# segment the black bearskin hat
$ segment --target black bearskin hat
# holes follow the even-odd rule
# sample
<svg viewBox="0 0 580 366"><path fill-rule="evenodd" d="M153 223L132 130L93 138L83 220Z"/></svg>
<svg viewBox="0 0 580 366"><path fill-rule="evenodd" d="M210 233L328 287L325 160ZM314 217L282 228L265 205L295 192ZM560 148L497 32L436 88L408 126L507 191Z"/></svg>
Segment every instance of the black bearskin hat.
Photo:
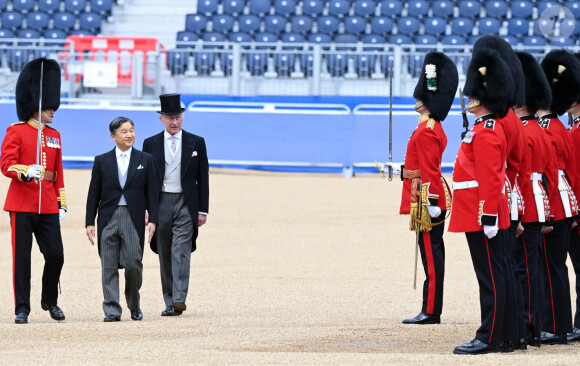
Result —
<svg viewBox="0 0 580 366"><path fill-rule="evenodd" d="M566 50L562 49L549 52L542 61L541 65L551 88L552 98L551 110L559 115L564 114L580 96L580 62L573 54Z"/></svg>
<svg viewBox="0 0 580 366"><path fill-rule="evenodd" d="M28 121L32 116L34 112L38 110L40 93L40 84L41 64L43 64L42 99L42 110L51 109L56 111L60 105L61 70L59 65L55 60L43 58L37 58L26 64L21 71L16 84L16 100L17 114L20 121Z"/></svg>
<svg viewBox="0 0 580 366"><path fill-rule="evenodd" d="M509 43L499 36L495 35L484 35L476 41L473 47L473 53L482 48L487 48L492 49L499 53L500 56L504 61L510 70L514 81L514 93L511 102L512 106L523 106L526 100L525 89L525 78L521 63L512 48Z"/></svg>
<svg viewBox="0 0 580 366"><path fill-rule="evenodd" d="M498 114L500 118L505 117L512 106L512 98L514 94L515 83L510 69L499 53L492 49L482 48L474 52L467 70L464 91L465 95L479 100L481 104L494 113Z"/></svg>
<svg viewBox="0 0 580 366"><path fill-rule="evenodd" d="M456 66L445 54L438 52L429 52L425 57L421 73L413 94L414 98L420 100L430 112L430 117L440 121L445 119L453 102L458 86L458 74Z"/></svg>
<svg viewBox="0 0 580 366"><path fill-rule="evenodd" d="M538 61L530 54L526 52L515 52L520 61L525 75L525 93L526 97L525 104L529 112L535 114L539 109L546 110L550 108L552 101L552 93L547 79Z"/></svg>

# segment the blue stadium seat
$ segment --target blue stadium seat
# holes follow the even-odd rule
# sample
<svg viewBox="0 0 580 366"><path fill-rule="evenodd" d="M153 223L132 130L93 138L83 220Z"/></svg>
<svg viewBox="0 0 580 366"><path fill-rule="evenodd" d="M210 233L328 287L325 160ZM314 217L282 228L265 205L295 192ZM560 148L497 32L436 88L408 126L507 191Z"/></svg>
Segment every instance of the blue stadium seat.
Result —
<svg viewBox="0 0 580 366"><path fill-rule="evenodd" d="M74 27L76 21L76 17L74 14L65 12L59 12L54 14L53 21L53 28L56 29L68 31Z"/></svg>
<svg viewBox="0 0 580 366"><path fill-rule="evenodd" d="M356 0L354 3L354 14L358 16L371 16L375 14L376 6L377 6L374 0Z"/></svg>
<svg viewBox="0 0 580 366"><path fill-rule="evenodd" d="M567 38L556 38L551 40L550 45L554 47L570 47L575 45L575 40L569 37L565 37Z"/></svg>
<svg viewBox="0 0 580 366"><path fill-rule="evenodd" d="M473 0L462 0L458 2L459 16L462 17L469 17L467 18L479 17L480 13L481 5L479 1Z"/></svg>
<svg viewBox="0 0 580 366"><path fill-rule="evenodd" d="M10 29L14 30L22 27L23 20L23 16L21 13L13 11L5 11L0 14L0 23L4 29Z"/></svg>
<svg viewBox="0 0 580 366"><path fill-rule="evenodd" d="M234 19L231 15L223 14L221 15L214 15L212 18L212 22L213 26L212 30L215 32L224 32L226 33L232 31L234 24Z"/></svg>
<svg viewBox="0 0 580 366"><path fill-rule="evenodd" d="M334 38L334 42L336 46L336 50L340 51L345 50L356 50L356 45L358 41L358 36L357 36L353 34L337 34ZM339 46L341 43L342 45L346 44L349 46Z"/></svg>
<svg viewBox="0 0 580 366"><path fill-rule="evenodd" d="M199 39L199 35L195 33L187 31L181 31L177 32L176 40L177 44L176 47L179 48L187 48L194 47L194 44L191 44L191 42L195 42Z"/></svg>
<svg viewBox="0 0 580 366"><path fill-rule="evenodd" d="M65 4L64 8L65 12L75 13L77 14L81 12L85 11L86 5L86 0L65 0Z"/></svg>
<svg viewBox="0 0 580 366"><path fill-rule="evenodd" d="M47 13L53 13L59 10L60 5L60 1L58 0L38 0L38 10Z"/></svg>
<svg viewBox="0 0 580 366"><path fill-rule="evenodd" d="M96 34L95 33L89 30L80 29L76 29L69 32L69 35L87 36L91 36Z"/></svg>
<svg viewBox="0 0 580 366"><path fill-rule="evenodd" d="M453 15L454 9L454 5L453 1L447 0L437 0L432 3L432 12L434 16L443 17L445 18L454 16Z"/></svg>
<svg viewBox="0 0 580 366"><path fill-rule="evenodd" d="M412 44L412 40L410 36L399 34L395 34L397 35L393 35L389 36L387 41L389 44L400 45L408 45ZM404 48L407 49L409 48Z"/></svg>
<svg viewBox="0 0 580 366"><path fill-rule="evenodd" d="M532 48L544 48L547 44L547 40L545 37L539 36L527 36L523 38L523 45L527 48L525 49Z"/></svg>
<svg viewBox="0 0 580 366"><path fill-rule="evenodd" d="M332 77L342 77L344 74L348 65L348 56L345 54L333 54L335 53L327 55L327 64L328 70Z"/></svg>
<svg viewBox="0 0 580 366"><path fill-rule="evenodd" d="M249 0L249 10L251 14L264 15L270 12L271 3L270 0Z"/></svg>
<svg viewBox="0 0 580 366"><path fill-rule="evenodd" d="M431 35L440 35L445 33L446 29L447 22L445 19L437 17L430 17L426 19L425 18L424 29L424 33Z"/></svg>
<svg viewBox="0 0 580 366"><path fill-rule="evenodd" d="M427 1L423 0L410 0L412 1L408 1L407 6L408 16L417 17L421 17L426 16L429 10L429 4Z"/></svg>
<svg viewBox="0 0 580 366"><path fill-rule="evenodd" d="M29 61L30 55L30 51L27 49L7 49L7 55L8 67L14 72L20 72L25 64Z"/></svg>
<svg viewBox="0 0 580 366"><path fill-rule="evenodd" d="M381 54L380 57L380 61L381 71L388 77L390 77L390 74L389 65L391 61L395 61L393 55Z"/></svg>
<svg viewBox="0 0 580 366"><path fill-rule="evenodd" d="M91 0L90 5L91 3L91 11L102 15L108 15L112 14L113 0Z"/></svg>
<svg viewBox="0 0 580 366"><path fill-rule="evenodd" d="M56 52L56 49L55 51L53 47L52 49L49 47L44 47L42 48L35 48L33 52L33 58L39 58L41 57L46 58L50 58L51 53Z"/></svg>
<svg viewBox="0 0 580 366"><path fill-rule="evenodd" d="M385 37L379 34L366 34L362 36L361 40L364 45L363 50L366 51L381 50L385 44L386 42ZM376 45L375 47L367 46L365 45Z"/></svg>
<svg viewBox="0 0 580 366"><path fill-rule="evenodd" d="M501 24L499 20L494 18L481 18L478 22L479 35L492 34L498 34L499 32L500 26Z"/></svg>
<svg viewBox="0 0 580 366"><path fill-rule="evenodd" d="M275 44L278 40L278 35L273 33L261 32L262 33L257 33L254 38L255 41L257 45L256 44L256 49L273 49L277 46Z"/></svg>
<svg viewBox="0 0 580 366"><path fill-rule="evenodd" d="M0 0L0 11L4 11L7 8L8 0Z"/></svg>
<svg viewBox="0 0 580 366"><path fill-rule="evenodd" d="M560 26L559 33L561 37L567 37L574 36L578 35L578 34L580 30L580 23L578 20L574 19L564 19L564 20L560 22Z"/></svg>
<svg viewBox="0 0 580 366"><path fill-rule="evenodd" d="M264 19L265 31L269 33L276 33L276 34L285 32L286 26L288 21L286 17L279 15L267 15Z"/></svg>
<svg viewBox="0 0 580 366"><path fill-rule="evenodd" d="M468 18L455 18L451 20L451 32L452 34L461 35L465 35L472 34L474 26L474 22L472 19Z"/></svg>
<svg viewBox="0 0 580 366"><path fill-rule="evenodd" d="M100 14L94 13L81 13L79 19L79 28L83 30L87 30L92 31L99 34L101 27L103 18Z"/></svg>
<svg viewBox="0 0 580 366"><path fill-rule="evenodd" d="M48 28L49 22L49 16L47 13L41 12L31 12L27 14L27 28L32 29L41 30L43 29Z"/></svg>
<svg viewBox="0 0 580 366"><path fill-rule="evenodd" d="M519 42L518 38L513 36L501 36L510 46L515 47Z"/></svg>
<svg viewBox="0 0 580 366"><path fill-rule="evenodd" d="M508 5L506 1L500 0L495 0L491 1L486 1L485 3L486 17L501 18L505 18L507 13L508 7Z"/></svg>
<svg viewBox="0 0 580 366"><path fill-rule="evenodd" d="M252 76L261 76L266 68L268 59L268 54L264 53L248 53L246 57L246 63Z"/></svg>
<svg viewBox="0 0 580 366"><path fill-rule="evenodd" d="M172 75L180 75L184 74L187 68L189 53L185 51L175 50L169 50L167 53L167 64L168 68Z"/></svg>
<svg viewBox="0 0 580 366"><path fill-rule="evenodd" d="M26 39L31 40L35 40L33 41L39 40L41 35L39 31L30 29L22 29L17 31L18 44L21 45L33 45L34 43L35 42L31 42L21 41Z"/></svg>
<svg viewBox="0 0 580 366"><path fill-rule="evenodd" d="M204 43L204 48L208 49L217 48L221 48L224 46L213 44L215 42L224 42L225 40L225 35L221 33L215 32L207 32L202 35L202 39Z"/></svg>
<svg viewBox="0 0 580 366"><path fill-rule="evenodd" d="M207 51L194 52L194 66L199 75L209 75L214 68L216 60L217 55L215 52Z"/></svg>
<svg viewBox="0 0 580 366"><path fill-rule="evenodd" d="M307 40L309 43L322 44L327 44L331 43L332 39L330 35L321 33L312 33L307 36Z"/></svg>
<svg viewBox="0 0 580 366"><path fill-rule="evenodd" d="M537 1L537 6L538 16L542 16L541 15L544 10L553 6L559 6L560 4L556 1L539 1L538 3Z"/></svg>
<svg viewBox="0 0 580 366"><path fill-rule="evenodd" d="M364 33L365 31L367 22L366 19L360 16L349 16L344 18L344 32L346 33L357 34Z"/></svg>
<svg viewBox="0 0 580 366"><path fill-rule="evenodd" d="M443 46L465 46L466 41L464 37L457 35L449 35L442 37L441 42ZM463 52L463 50L462 49L454 48L443 48L443 52Z"/></svg>
<svg viewBox="0 0 580 366"><path fill-rule="evenodd" d="M292 32L297 33L307 33L311 31L312 29L312 18L307 16L294 16L291 20L291 24Z"/></svg>
<svg viewBox="0 0 580 366"><path fill-rule="evenodd" d="M374 68L377 56L372 54L355 54L355 69L358 77L364 79L369 78L371 72Z"/></svg>
<svg viewBox="0 0 580 366"><path fill-rule="evenodd" d="M303 43L305 42L305 38L303 34L295 33L286 33L282 35L281 40L282 41L284 45L283 49L288 50L293 49L297 49L301 48Z"/></svg>
<svg viewBox="0 0 580 366"><path fill-rule="evenodd" d="M223 13L236 16L242 14L244 9L245 4L245 0L224 0L223 5Z"/></svg>
<svg viewBox="0 0 580 366"><path fill-rule="evenodd" d="M186 15L185 26L185 30L197 33L201 32L206 30L207 23L207 19L204 15L196 14L188 14Z"/></svg>
<svg viewBox="0 0 580 366"><path fill-rule="evenodd" d="M11 39L16 38L14 33L12 30L6 29L1 29L0 27L0 45L9 45L13 43L10 41L2 41L2 39Z"/></svg>
<svg viewBox="0 0 580 366"><path fill-rule="evenodd" d="M393 25L393 21L391 18L387 17L372 17L371 20L371 29L372 33L381 34L387 34L392 32Z"/></svg>
<svg viewBox="0 0 580 366"><path fill-rule="evenodd" d="M217 0L201 0L197 2L197 14L202 14L208 16L212 15L217 13L219 1Z"/></svg>
<svg viewBox="0 0 580 366"><path fill-rule="evenodd" d="M419 77L421 72L422 72L422 68L424 60L424 56L422 55L411 55L413 56L408 56L407 61L407 63L408 69L412 77Z"/></svg>
<svg viewBox="0 0 580 366"><path fill-rule="evenodd" d="M416 50L420 52L427 52L436 50L438 41L438 38L434 36L430 35L419 35L415 37L414 42L416 45Z"/></svg>
<svg viewBox="0 0 580 366"><path fill-rule="evenodd" d="M331 16L323 16L318 18L317 22L318 28L318 32L321 33L325 33L330 34L338 32L339 24L340 22L338 18Z"/></svg>
<svg viewBox="0 0 580 366"><path fill-rule="evenodd" d="M44 40L46 46L64 46L66 37L68 36L68 33L64 31L54 29L44 30L43 36L45 40L45 42Z"/></svg>
<svg viewBox="0 0 580 366"><path fill-rule="evenodd" d="M527 35L529 30L529 21L519 18L512 18L508 20L508 27L507 25L508 34L512 36L520 36Z"/></svg>
<svg viewBox="0 0 580 366"><path fill-rule="evenodd" d="M261 21L259 17L255 15L243 15L239 17L238 21L239 27L239 31L248 33L252 33L259 30Z"/></svg>
<svg viewBox="0 0 580 366"><path fill-rule="evenodd" d="M228 40L231 42L244 43L248 43L252 41L252 37L250 34L242 32L232 32L228 34ZM250 46L248 46L243 47L246 48Z"/></svg>
<svg viewBox="0 0 580 366"><path fill-rule="evenodd" d="M409 35L410 35L418 33L420 27L420 23L419 19L411 17L402 17L397 19L397 22L398 34Z"/></svg>
<svg viewBox="0 0 580 366"><path fill-rule="evenodd" d="M293 70L296 57L296 54L286 53L275 53L274 56L274 65L279 77L289 77L292 70Z"/></svg>
<svg viewBox="0 0 580 366"><path fill-rule="evenodd" d="M350 2L346 0L330 0L328 4L328 9L329 15L338 16L344 16L348 14L350 9Z"/></svg>
<svg viewBox="0 0 580 366"><path fill-rule="evenodd" d="M553 23L551 20L542 18L538 18L538 19L533 20L533 35L540 36L544 36L540 27L542 25L542 29L546 30L547 28L551 33L553 30ZM550 34L548 35L552 35L554 34Z"/></svg>
<svg viewBox="0 0 580 366"><path fill-rule="evenodd" d="M302 6L302 11L303 15L316 16L317 16L321 15L324 7L324 2L320 0L304 0Z"/></svg>
<svg viewBox="0 0 580 366"><path fill-rule="evenodd" d="M526 19L532 18L534 6L532 1L524 0L519 0L515 1L512 1L510 6L512 17Z"/></svg>
<svg viewBox="0 0 580 366"><path fill-rule="evenodd" d="M23 13L28 12L33 10L35 2L34 0L12 0L13 8L14 11L18 11Z"/></svg>
<svg viewBox="0 0 580 366"><path fill-rule="evenodd" d="M573 1L571 2L569 1L564 4L572 13L576 19L579 19L580 17L580 1Z"/></svg>
<svg viewBox="0 0 580 366"><path fill-rule="evenodd" d="M396 17L400 16L402 11L403 6L403 2L399 0L385 0L381 1L381 15L385 16Z"/></svg>
<svg viewBox="0 0 580 366"><path fill-rule="evenodd" d="M296 11L296 0L275 0L274 5L275 14L287 16L294 14Z"/></svg>

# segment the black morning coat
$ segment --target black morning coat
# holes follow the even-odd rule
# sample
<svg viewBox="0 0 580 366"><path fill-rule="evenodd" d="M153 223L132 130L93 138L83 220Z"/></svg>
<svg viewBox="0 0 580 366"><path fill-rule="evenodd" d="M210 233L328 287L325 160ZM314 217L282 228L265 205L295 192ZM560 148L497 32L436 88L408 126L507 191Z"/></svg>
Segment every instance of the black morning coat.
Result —
<svg viewBox="0 0 580 366"><path fill-rule="evenodd" d="M182 130L181 182L184 197L190 214L193 220L194 226L194 231L192 239L192 253L196 248L196 240L198 233L198 213L201 212L209 213L209 168L205 140L201 137ZM157 186L160 192L162 186L165 173L165 142L164 132L162 132L146 139L143 144L143 151L152 154L155 166L155 171ZM157 254L157 248L155 236L150 244L152 250Z"/></svg>

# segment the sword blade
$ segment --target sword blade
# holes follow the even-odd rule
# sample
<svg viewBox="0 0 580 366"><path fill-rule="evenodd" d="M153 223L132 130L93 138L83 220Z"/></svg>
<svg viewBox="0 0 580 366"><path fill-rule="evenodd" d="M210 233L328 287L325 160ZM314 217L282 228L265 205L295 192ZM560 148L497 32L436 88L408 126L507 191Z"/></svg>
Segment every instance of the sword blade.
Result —
<svg viewBox="0 0 580 366"><path fill-rule="evenodd" d="M389 63L389 72L390 76L389 81L389 119L389 162L392 162L392 103L393 97L392 93L393 87L393 60L391 59ZM388 173L388 181L392 181L393 174L393 170L391 166L389 166Z"/></svg>
<svg viewBox="0 0 580 366"><path fill-rule="evenodd" d="M39 114L37 128L37 143L36 162L37 166L41 164L42 144L42 138L41 134L42 128L42 93L43 87L42 89L43 79L43 62L41 62L40 82L39 97ZM39 200L38 213L41 214L41 204L42 188L41 190L42 185L40 179L35 179L36 182L39 183Z"/></svg>

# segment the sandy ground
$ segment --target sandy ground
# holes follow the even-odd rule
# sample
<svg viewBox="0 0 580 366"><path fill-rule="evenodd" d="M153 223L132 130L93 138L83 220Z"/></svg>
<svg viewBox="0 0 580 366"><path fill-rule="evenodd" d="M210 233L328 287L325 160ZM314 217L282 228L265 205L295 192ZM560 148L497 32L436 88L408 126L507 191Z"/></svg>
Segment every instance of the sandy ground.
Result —
<svg viewBox="0 0 580 366"><path fill-rule="evenodd" d="M8 214L0 217L0 360L0 364L459 364L578 364L580 345L542 347L514 353L477 356L459 356L451 354L454 347L472 339L479 322L478 290L464 235L446 233L446 261L445 300L441 326L403 326L401 320L420 312L421 291L412 289L414 253L414 235L407 230L407 218L397 215L401 182L382 180L375 175L364 175L349 180L339 175L297 174L213 169L211 173L210 215L207 225L202 228L196 251L192 259L188 309L181 317L160 317L163 308L157 256L147 247L144 257L144 280L140 298L145 320L132 322L125 306L121 323L103 323L100 265L96 247L92 247L86 238L84 226L85 203L90 170L66 170L65 175L70 213L62 224L65 253L65 263L61 279L62 291L59 303L66 315L66 321L58 324L40 309L40 280L43 260L36 244L33 250L32 311L27 325L14 325L10 233ZM9 181L3 177L0 181L0 196L4 197ZM424 278L420 266L419 287Z"/></svg>

